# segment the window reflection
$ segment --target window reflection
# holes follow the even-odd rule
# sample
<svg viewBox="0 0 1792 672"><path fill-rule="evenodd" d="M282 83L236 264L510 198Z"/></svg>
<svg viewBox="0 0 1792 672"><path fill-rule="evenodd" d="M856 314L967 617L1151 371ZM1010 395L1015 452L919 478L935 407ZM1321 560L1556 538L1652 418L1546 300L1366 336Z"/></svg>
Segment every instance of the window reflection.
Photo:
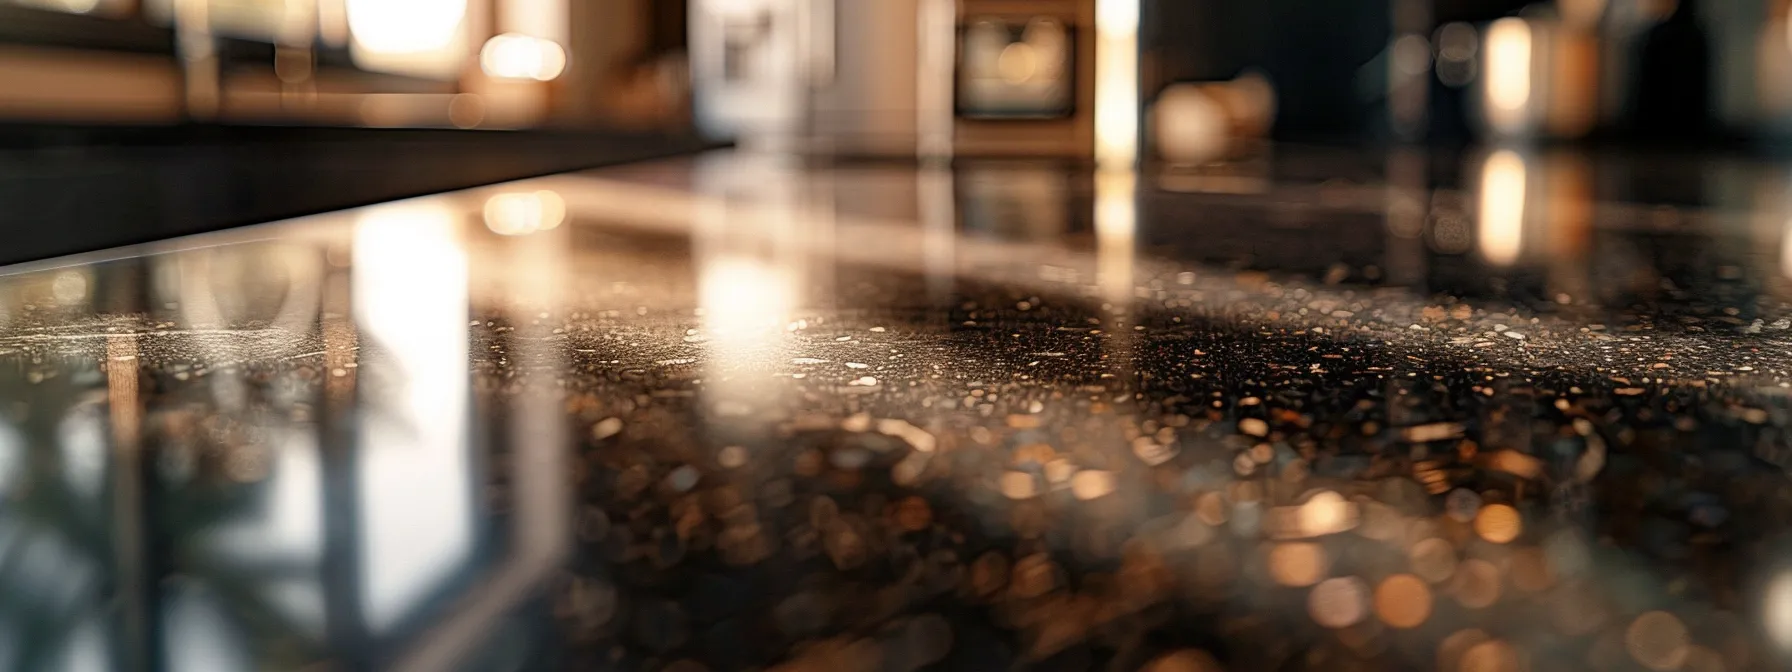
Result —
<svg viewBox="0 0 1792 672"><path fill-rule="evenodd" d="M353 304L362 339L361 395L367 406L358 428L357 488L360 510L360 562L364 579L363 607L368 621L375 629L389 627L408 614L439 583L466 560L472 544L472 474L466 420L468 410L467 357L467 260L456 235L457 213L437 202L416 202L369 209L357 224L354 235Z"/></svg>

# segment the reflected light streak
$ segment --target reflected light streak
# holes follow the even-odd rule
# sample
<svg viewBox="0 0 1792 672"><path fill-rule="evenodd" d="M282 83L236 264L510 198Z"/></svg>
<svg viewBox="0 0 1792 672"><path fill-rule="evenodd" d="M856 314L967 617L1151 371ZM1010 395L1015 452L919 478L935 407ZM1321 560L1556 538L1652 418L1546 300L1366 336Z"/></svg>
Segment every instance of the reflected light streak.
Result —
<svg viewBox="0 0 1792 672"><path fill-rule="evenodd" d="M807 195L782 158L768 157L713 157L703 161L697 176L698 189L720 197L701 206L694 215L693 248L705 359L703 398L722 424L778 406L776 400L787 394L787 378L771 375L787 365L795 339L789 334L802 325L793 322L805 287L829 284L815 275L823 269L809 267L811 257L802 251L805 243L831 241L833 220L826 212L799 207Z"/></svg>
<svg viewBox="0 0 1792 672"><path fill-rule="evenodd" d="M378 630L394 623L464 560L471 548L473 489L467 430L468 400L468 263L456 234L457 214L442 203L425 201L394 204L365 211L355 230L352 299L364 346L378 348L373 358L363 348L361 379L368 408L358 425L358 495L361 514L361 563L365 584L363 604L369 624Z"/></svg>
<svg viewBox="0 0 1792 672"><path fill-rule="evenodd" d="M1098 164L1105 168L1130 168L1136 160L1138 127L1138 74L1137 43L1139 0L1097 0L1097 27L1095 95L1095 153Z"/></svg>
<svg viewBox="0 0 1792 672"><path fill-rule="evenodd" d="M1095 202L1095 230L1097 242L1097 273L1104 300L1118 305L1129 300L1132 293L1134 250L1136 234L1136 204L1134 196L1135 176L1130 172L1104 172L1097 175Z"/></svg>
<svg viewBox="0 0 1792 672"><path fill-rule="evenodd" d="M1762 610L1764 630L1772 642L1783 650L1792 650L1792 572L1782 572L1773 578L1766 591Z"/></svg>
<svg viewBox="0 0 1792 672"><path fill-rule="evenodd" d="M1523 19L1507 18L1495 22L1488 28L1485 47L1486 75L1485 91L1487 120L1498 130L1509 132L1520 130L1525 120L1531 96L1532 34L1530 26Z"/></svg>
<svg viewBox="0 0 1792 672"><path fill-rule="evenodd" d="M565 259L567 245L564 236L540 235L510 240L505 254L485 255L475 267L486 271L473 277L477 287L496 286L506 300L505 312L517 328L509 355L517 371L515 391L505 399L508 430L505 434L511 459L508 517L512 520L507 557L445 611L444 618L418 639L416 646L385 668L400 672L452 669L487 645L486 637L516 613L517 605L536 593L544 576L560 569L569 541L570 479L566 479L569 440L562 408L563 391L554 373L567 370L566 352L551 337L557 323L539 318L540 311L565 305L562 290L568 276Z"/></svg>
<svg viewBox="0 0 1792 672"><path fill-rule="evenodd" d="M1792 279L1792 220L1788 220L1782 235L1780 262L1782 275L1788 279Z"/></svg>
<svg viewBox="0 0 1792 672"><path fill-rule="evenodd" d="M496 194L487 199L482 210L487 228L500 235L515 236L554 229L564 222L566 214L566 202L558 193L551 190L540 190L532 192Z"/></svg>
<svg viewBox="0 0 1792 672"><path fill-rule="evenodd" d="M1526 193L1526 169L1523 160L1511 150L1499 150L1490 155L1483 167L1480 200L1480 219L1478 229L1478 244L1482 256L1493 265L1506 266L1516 261L1520 253L1523 235Z"/></svg>
<svg viewBox="0 0 1792 672"><path fill-rule="evenodd" d="M704 336L709 340L719 380L727 378L729 368L783 363L771 350L783 339L799 300L799 282L806 259L800 250L802 240L824 239L832 221L818 221L818 214L797 209L798 185L779 159L768 157L743 158L719 157L704 165L698 177L699 189L722 195L718 200L704 204L694 215L697 277ZM739 237L748 230L770 234L759 240Z"/></svg>
<svg viewBox="0 0 1792 672"><path fill-rule="evenodd" d="M941 305L950 300L956 272L955 242L956 238L956 215L953 176L948 168L941 166L929 166L921 171L917 178L917 202L923 238L923 263L930 300Z"/></svg>

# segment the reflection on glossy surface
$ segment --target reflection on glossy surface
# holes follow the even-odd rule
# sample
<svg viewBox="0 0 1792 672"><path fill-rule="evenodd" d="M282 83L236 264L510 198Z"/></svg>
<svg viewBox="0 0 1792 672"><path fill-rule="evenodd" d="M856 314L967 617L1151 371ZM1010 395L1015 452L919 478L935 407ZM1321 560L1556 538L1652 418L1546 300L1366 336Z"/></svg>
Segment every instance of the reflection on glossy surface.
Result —
<svg viewBox="0 0 1792 672"><path fill-rule="evenodd" d="M1523 160L1512 150L1498 150L1490 155L1483 166L1478 235L1480 253L1491 263L1498 266L1509 266L1517 260L1521 252L1524 233L1527 172Z"/></svg>
<svg viewBox="0 0 1792 672"><path fill-rule="evenodd" d="M355 223L353 298L363 348L372 352L356 374L368 386L369 404L360 423L359 514L367 619L377 629L390 626L422 599L424 592L467 559L472 543L473 476L467 426L467 372L450 364L467 358L467 261L459 241L458 213L435 203L409 202L370 208Z"/></svg>
<svg viewBox="0 0 1792 672"><path fill-rule="evenodd" d="M733 155L557 176L10 270L0 291L0 668L36 669L62 662L167 669L875 669L1778 669L1787 653L1788 437L1792 298L1780 276L1781 194L1718 190L1709 205L1630 203L1600 193L1633 166L1496 152L1433 176L1427 156L1394 155L1384 176L1284 149L1286 161L1206 166L1181 177L1250 177L1259 189L1188 179L1040 166L833 166ZM544 192L566 203L560 226L530 226L535 207ZM1733 171L1750 185L1791 183L1777 167Z"/></svg>
<svg viewBox="0 0 1792 672"><path fill-rule="evenodd" d="M486 199L484 207L484 216L488 229L502 235L526 235L532 233L551 230L563 223L566 217L566 205L564 199L556 192L549 190L538 190L530 192L512 192L496 194Z"/></svg>

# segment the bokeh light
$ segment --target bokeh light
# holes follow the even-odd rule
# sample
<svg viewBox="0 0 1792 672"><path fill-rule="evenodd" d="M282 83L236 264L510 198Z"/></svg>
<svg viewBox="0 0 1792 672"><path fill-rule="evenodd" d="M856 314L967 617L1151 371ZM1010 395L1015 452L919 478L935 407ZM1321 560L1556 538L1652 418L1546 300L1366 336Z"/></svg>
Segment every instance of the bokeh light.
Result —
<svg viewBox="0 0 1792 672"><path fill-rule="evenodd" d="M1314 585L1326 576L1329 564L1329 559L1324 548L1318 544L1306 542L1288 542L1274 545L1270 548L1267 558L1270 575L1278 583L1285 586L1302 587Z"/></svg>
<svg viewBox="0 0 1792 672"><path fill-rule="evenodd" d="M1522 531L1522 520L1516 509L1506 504L1493 504L1482 508L1474 522L1475 531L1482 538L1492 543L1505 544L1517 538Z"/></svg>
<svg viewBox="0 0 1792 672"><path fill-rule="evenodd" d="M566 67L567 56L564 48L554 41L515 33L507 33L492 37L483 46L480 53L481 68L488 75L499 78L550 81L560 76Z"/></svg>
<svg viewBox="0 0 1792 672"><path fill-rule="evenodd" d="M1396 574L1385 579L1377 586L1374 596L1375 610L1379 618L1390 626L1404 629L1417 627L1425 622L1431 614L1433 598L1431 591L1425 580L1410 574Z"/></svg>
<svg viewBox="0 0 1792 672"><path fill-rule="evenodd" d="M1689 634L1684 624L1676 616L1664 611L1650 611L1639 616L1630 624L1625 634L1625 646L1631 657L1644 666L1657 672L1665 672L1679 669L1687 658L1690 643Z"/></svg>
<svg viewBox="0 0 1792 672"><path fill-rule="evenodd" d="M1364 619L1368 613L1369 590L1362 579L1355 577L1339 577L1325 580L1316 585L1309 594L1308 605L1309 615L1321 626L1334 629L1345 628L1356 624Z"/></svg>

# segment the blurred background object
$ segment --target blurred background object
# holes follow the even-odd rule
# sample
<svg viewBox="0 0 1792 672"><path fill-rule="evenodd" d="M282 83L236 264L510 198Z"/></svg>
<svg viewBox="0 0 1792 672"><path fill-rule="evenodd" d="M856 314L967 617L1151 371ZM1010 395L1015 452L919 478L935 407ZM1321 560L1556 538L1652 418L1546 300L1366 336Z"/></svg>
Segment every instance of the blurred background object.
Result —
<svg viewBox="0 0 1792 672"><path fill-rule="evenodd" d="M1099 110L1122 104L1147 157L1182 162L1207 152L1198 138L1441 144L1522 141L1655 144L1707 140L1774 144L1792 127L1788 3L1778 0L1354 0L1317 5L1291 0L1233 3L1210 0L894 0L869 4L834 0L594 0L4 0L0 2L0 118L26 121L145 124L189 122L491 129L608 127L686 129L749 144L836 154L1094 156Z"/></svg>
<svg viewBox="0 0 1792 672"><path fill-rule="evenodd" d="M558 0L7 0L0 2L0 115L14 120L161 123L180 121L462 128L578 127L612 122L678 124L682 116L641 112L679 106L686 87L677 85L685 32L682 3L616 0L583 3ZM664 81L651 94L667 100L648 106L613 99L609 91L627 89L643 78Z"/></svg>

